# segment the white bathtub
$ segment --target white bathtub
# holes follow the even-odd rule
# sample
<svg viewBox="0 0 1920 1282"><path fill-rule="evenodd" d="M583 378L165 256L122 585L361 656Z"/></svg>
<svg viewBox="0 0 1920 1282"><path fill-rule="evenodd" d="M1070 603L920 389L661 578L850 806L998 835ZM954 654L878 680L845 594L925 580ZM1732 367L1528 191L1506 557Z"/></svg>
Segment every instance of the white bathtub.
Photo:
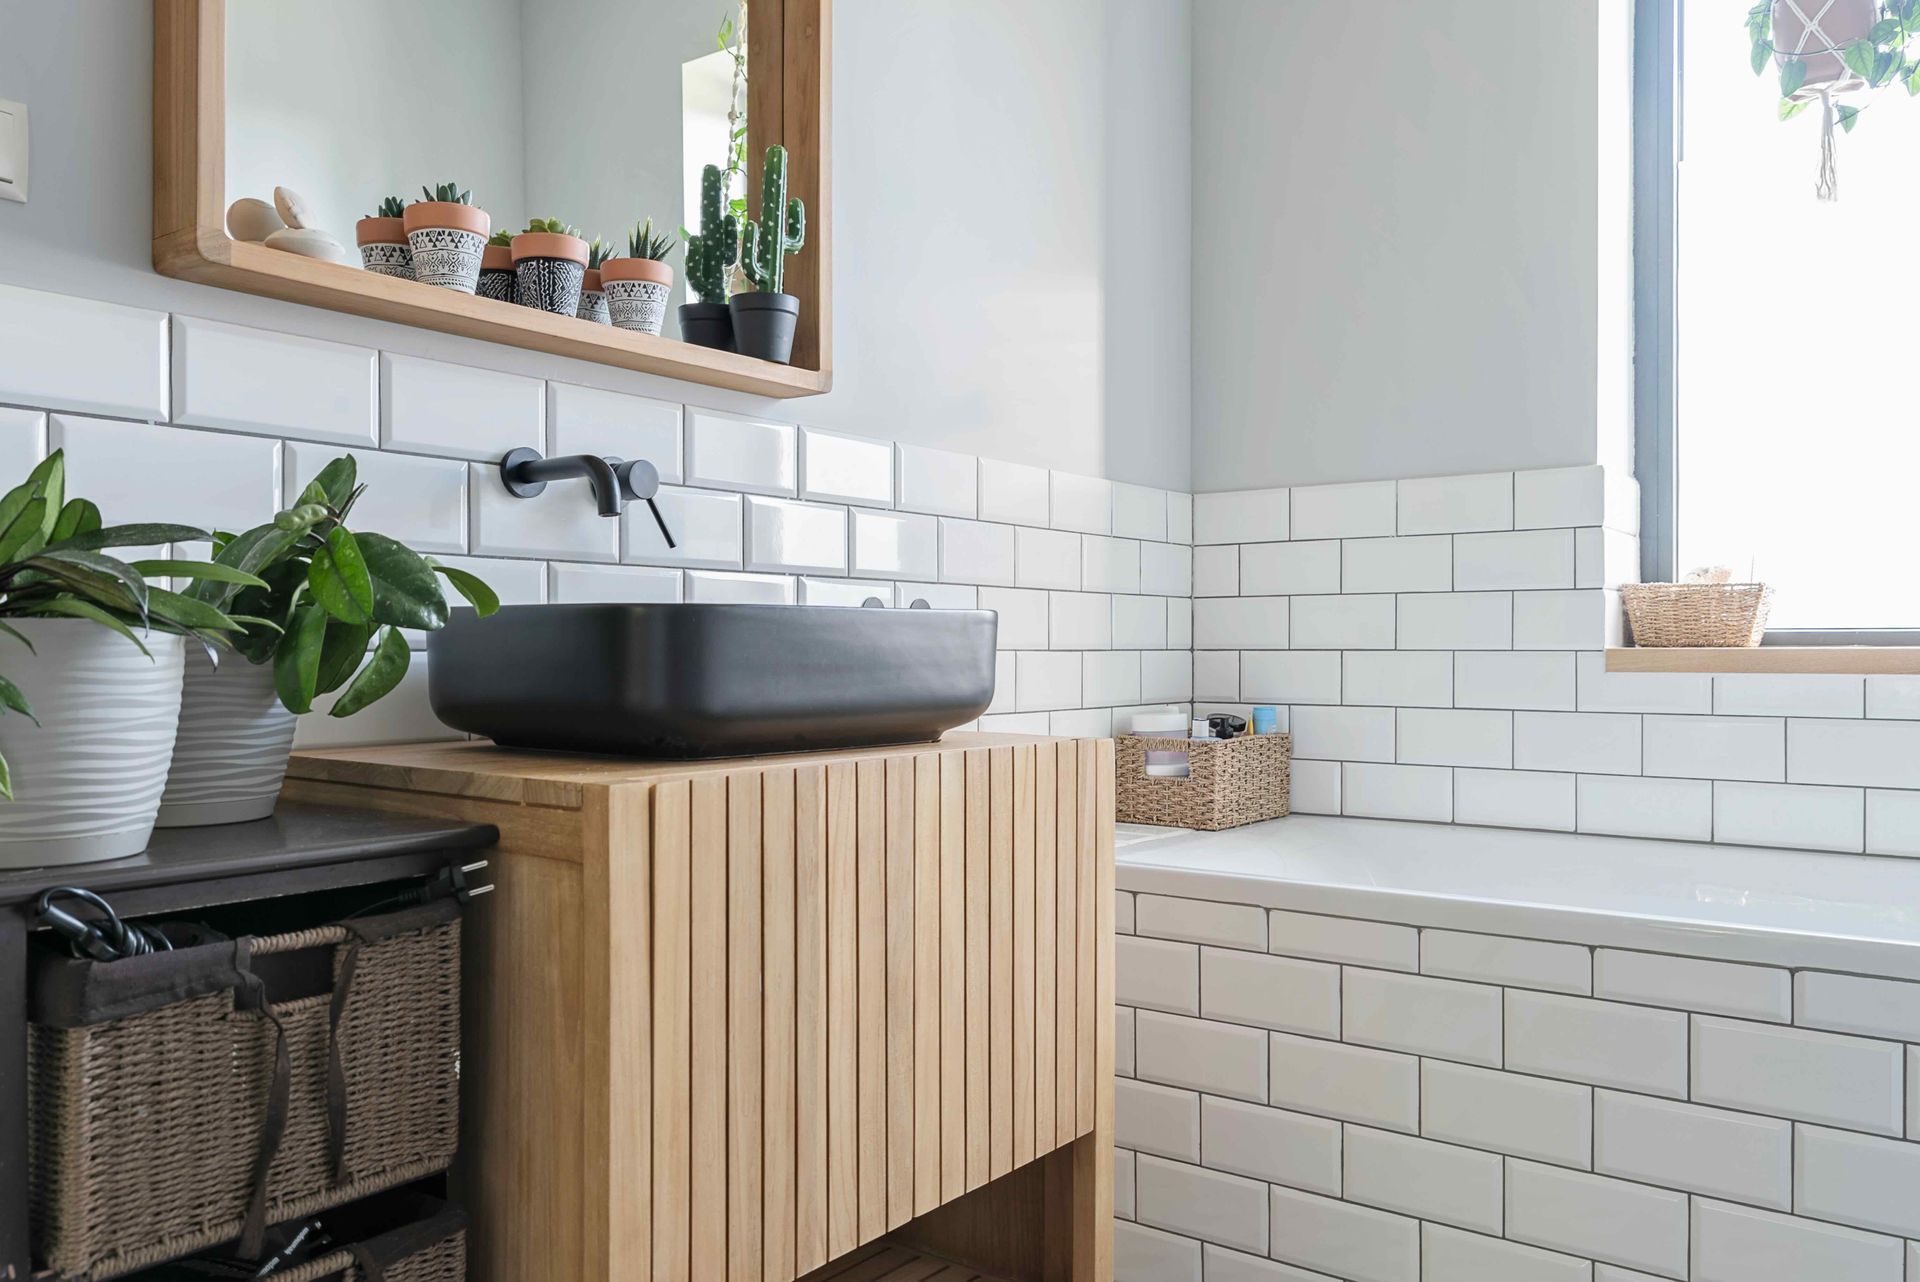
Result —
<svg viewBox="0 0 1920 1282"><path fill-rule="evenodd" d="M1920 1282L1920 982L1920 891L1920 861L1321 817L1297 817L1215 835L1124 827L1118 836L1116 1282L1247 1282L1320 1277L1378 1282L1643 1282Z"/></svg>

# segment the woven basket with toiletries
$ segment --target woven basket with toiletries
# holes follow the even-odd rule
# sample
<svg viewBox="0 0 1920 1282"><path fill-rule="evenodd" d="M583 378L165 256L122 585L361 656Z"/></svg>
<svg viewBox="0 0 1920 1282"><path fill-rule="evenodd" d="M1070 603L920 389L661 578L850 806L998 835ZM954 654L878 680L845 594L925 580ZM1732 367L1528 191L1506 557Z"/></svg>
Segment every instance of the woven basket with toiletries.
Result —
<svg viewBox="0 0 1920 1282"><path fill-rule="evenodd" d="M1116 817L1122 822L1216 831L1285 816L1289 813L1291 735L1259 734L1226 739L1197 739L1143 735L1116 736ZM1183 777L1148 772L1148 753L1161 760L1163 754L1184 755L1189 772Z"/></svg>
<svg viewBox="0 0 1920 1282"><path fill-rule="evenodd" d="M1635 646L1650 648L1701 647L1738 648L1758 646L1764 636L1773 590L1762 583L1687 582L1651 584L1622 584L1620 590Z"/></svg>
<svg viewBox="0 0 1920 1282"><path fill-rule="evenodd" d="M454 1156L458 1134L460 910L456 900L443 899L395 912L352 918L293 933L225 940L104 962L45 953L35 961L30 1001L29 1058L30 1222L38 1253L59 1282L99 1282L238 1239L243 1258L260 1256L268 1225L313 1214L445 1170ZM460 1275L437 1269L388 1275L427 1282Z"/></svg>

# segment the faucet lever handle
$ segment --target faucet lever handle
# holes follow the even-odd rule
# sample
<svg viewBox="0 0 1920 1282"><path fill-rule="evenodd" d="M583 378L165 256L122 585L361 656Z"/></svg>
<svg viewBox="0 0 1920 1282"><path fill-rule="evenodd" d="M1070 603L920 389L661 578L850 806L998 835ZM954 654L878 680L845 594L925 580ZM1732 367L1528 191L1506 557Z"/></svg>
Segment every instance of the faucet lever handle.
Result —
<svg viewBox="0 0 1920 1282"><path fill-rule="evenodd" d="M678 547L653 497L649 496L643 499L659 528L666 545L670 549Z"/></svg>

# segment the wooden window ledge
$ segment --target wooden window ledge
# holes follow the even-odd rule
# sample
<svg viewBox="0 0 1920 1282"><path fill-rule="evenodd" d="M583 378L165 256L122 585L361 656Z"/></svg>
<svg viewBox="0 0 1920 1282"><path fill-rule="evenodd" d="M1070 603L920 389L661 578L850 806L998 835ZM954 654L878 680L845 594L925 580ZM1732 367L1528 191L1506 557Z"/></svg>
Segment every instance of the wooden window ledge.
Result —
<svg viewBox="0 0 1920 1282"><path fill-rule="evenodd" d="M1742 648L1611 648L1606 651L1605 670L1612 672L1669 673L1899 675L1920 674L1920 647L1870 646L1781 646Z"/></svg>

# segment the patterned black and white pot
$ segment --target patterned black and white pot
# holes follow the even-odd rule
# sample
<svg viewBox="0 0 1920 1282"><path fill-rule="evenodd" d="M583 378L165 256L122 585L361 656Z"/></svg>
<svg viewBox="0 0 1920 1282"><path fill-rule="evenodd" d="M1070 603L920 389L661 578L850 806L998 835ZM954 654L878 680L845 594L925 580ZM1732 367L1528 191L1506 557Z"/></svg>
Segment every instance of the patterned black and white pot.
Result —
<svg viewBox="0 0 1920 1282"><path fill-rule="evenodd" d="M587 269L576 318L599 324L611 324L608 301L603 285L601 271L594 269Z"/></svg>
<svg viewBox="0 0 1920 1282"><path fill-rule="evenodd" d="M461 203L420 201L405 208L404 224L416 281L474 294L485 245L490 229L490 219L484 211Z"/></svg>
<svg viewBox="0 0 1920 1282"><path fill-rule="evenodd" d="M364 268L370 272L410 280L414 278L410 249L407 243L402 217L371 217L361 219L356 226L356 240Z"/></svg>
<svg viewBox="0 0 1920 1282"><path fill-rule="evenodd" d="M614 258L606 261L601 270L612 325L625 330L656 335L661 335L673 281L672 267L656 260L629 258Z"/></svg>
<svg viewBox="0 0 1920 1282"><path fill-rule="evenodd" d="M572 318L579 313L586 270L587 243L577 237L554 233L530 232L514 236L512 247L517 277L518 300L521 305Z"/></svg>
<svg viewBox="0 0 1920 1282"><path fill-rule="evenodd" d="M360 245L359 249L364 268L369 272L409 280L415 279L411 251L408 245L378 243Z"/></svg>
<svg viewBox="0 0 1920 1282"><path fill-rule="evenodd" d="M483 268L479 275L475 291L478 296L513 303L518 303L516 272L512 269Z"/></svg>

